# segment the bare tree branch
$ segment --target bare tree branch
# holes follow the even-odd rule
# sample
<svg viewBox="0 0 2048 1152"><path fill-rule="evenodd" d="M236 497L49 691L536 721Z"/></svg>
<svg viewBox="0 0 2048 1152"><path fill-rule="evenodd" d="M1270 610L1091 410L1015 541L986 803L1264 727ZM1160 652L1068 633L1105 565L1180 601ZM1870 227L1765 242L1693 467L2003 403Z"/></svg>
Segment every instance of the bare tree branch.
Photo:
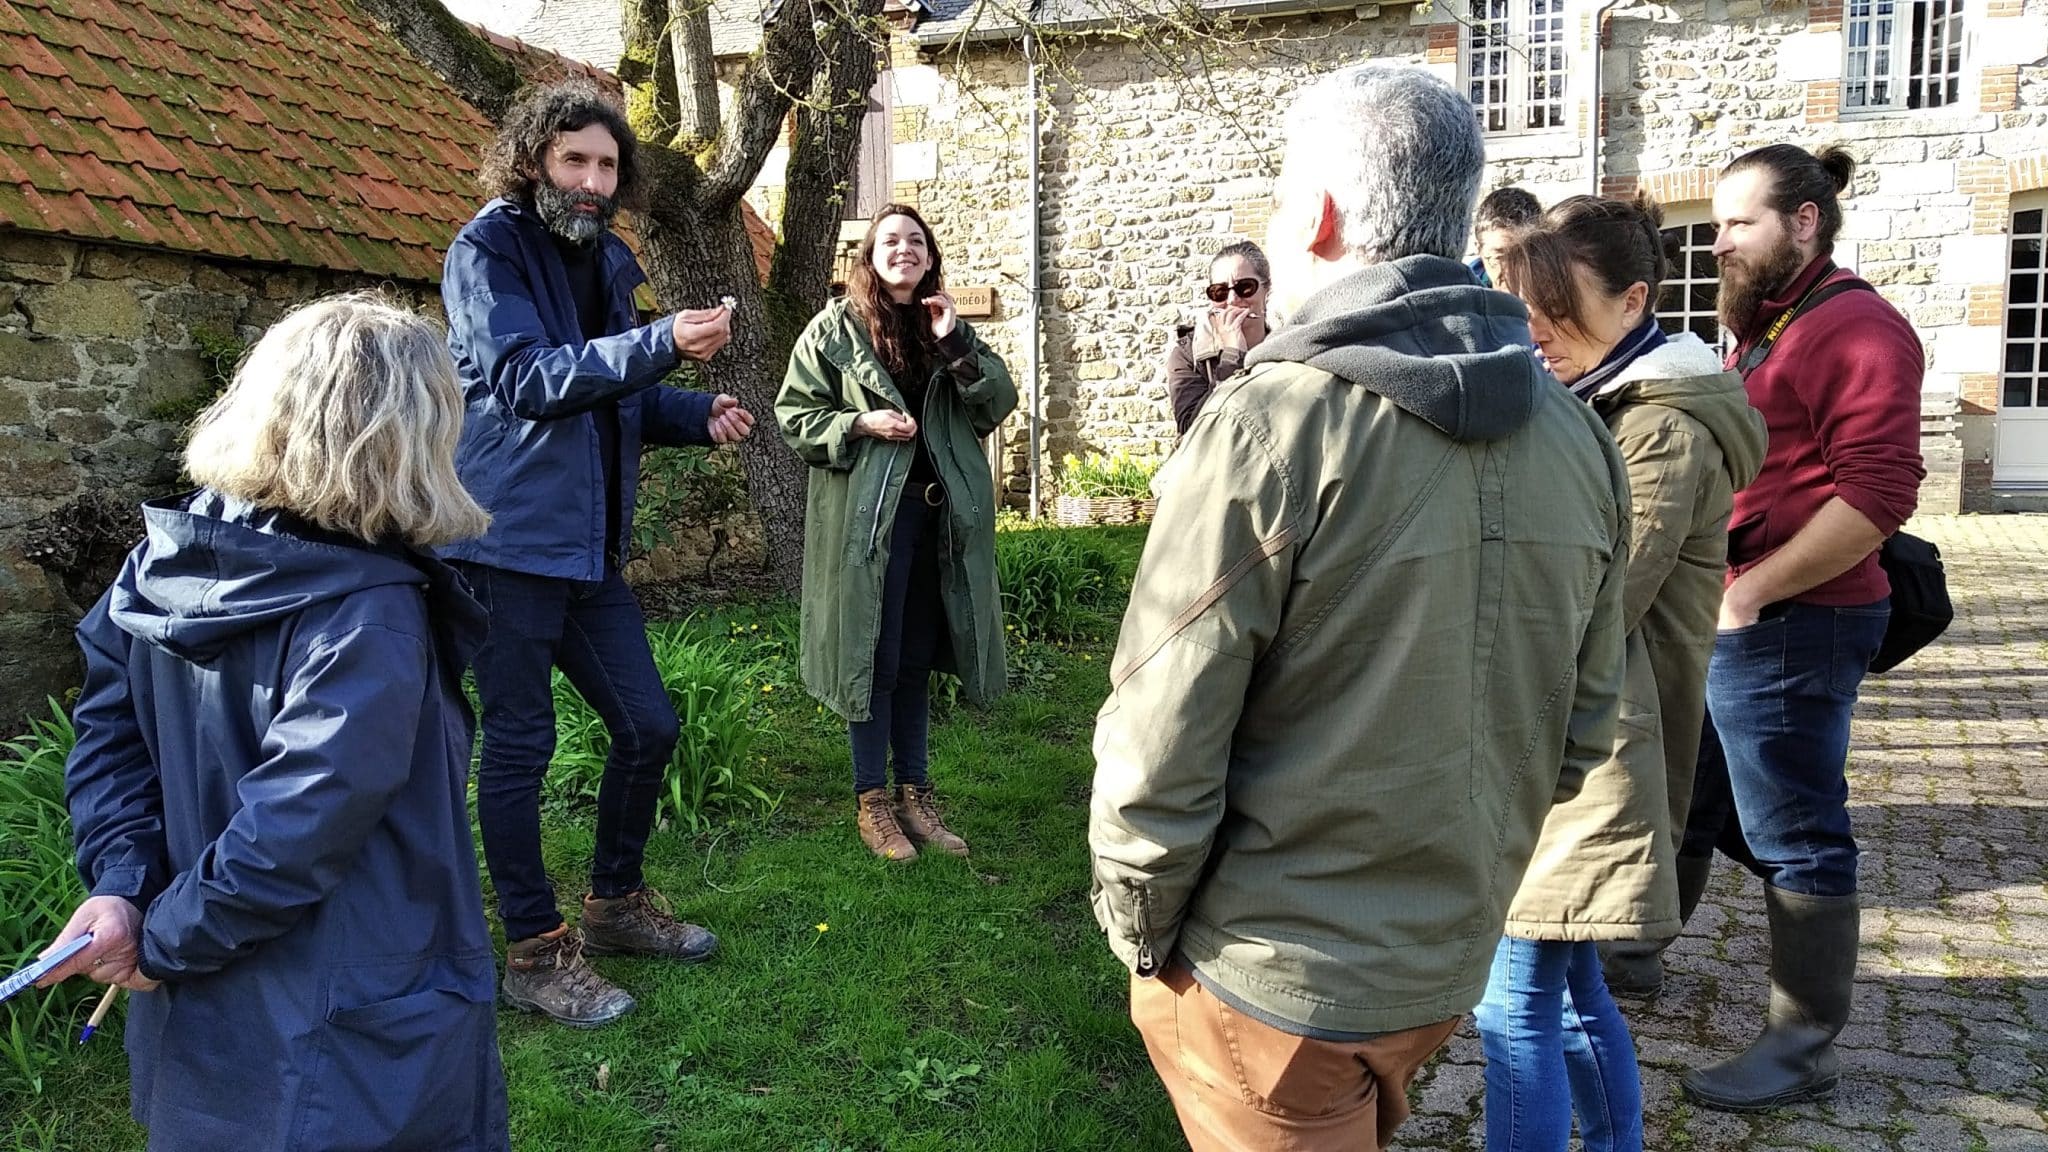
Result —
<svg viewBox="0 0 2048 1152"><path fill-rule="evenodd" d="M359 6L488 118L495 121L504 114L521 82L515 68L489 44L453 15L437 0L357 0Z"/></svg>
<svg viewBox="0 0 2048 1152"><path fill-rule="evenodd" d="M709 0L684 0L679 9L672 12L669 31L674 68L673 80L678 97L677 146L685 152L696 153L716 138L720 127L720 109Z"/></svg>
<svg viewBox="0 0 2048 1152"><path fill-rule="evenodd" d="M738 83L719 146L707 166L706 200L713 204L737 203L755 180L782 131L784 117L792 105L792 92L807 89L821 61L810 0L787 0L778 18L764 30L763 40Z"/></svg>

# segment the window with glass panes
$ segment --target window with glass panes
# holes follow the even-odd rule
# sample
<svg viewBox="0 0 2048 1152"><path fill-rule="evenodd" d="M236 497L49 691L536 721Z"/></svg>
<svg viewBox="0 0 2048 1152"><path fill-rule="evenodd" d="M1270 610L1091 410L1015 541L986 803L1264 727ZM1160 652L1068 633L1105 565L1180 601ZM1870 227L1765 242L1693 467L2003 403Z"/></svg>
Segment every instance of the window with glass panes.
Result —
<svg viewBox="0 0 2048 1152"><path fill-rule="evenodd" d="M1509 134L1561 128L1565 125L1566 27L1564 0L1470 0L1470 17L1462 31L1462 63L1468 96L1486 133Z"/></svg>
<svg viewBox="0 0 2048 1152"><path fill-rule="evenodd" d="M2048 231L2044 231L2044 217L2048 217L2048 209L2034 208L2013 214L2006 293L2004 354L2001 403L2004 408L2048 408L2048 306L2044 306L2044 293L2048 293L2048 268L2044 268L2044 247L2048 247Z"/></svg>
<svg viewBox="0 0 2048 1152"><path fill-rule="evenodd" d="M1956 104L1961 96L1963 42L1963 0L1847 0L1844 16L1845 58L1841 95L1842 108L1871 110L1936 108Z"/></svg>
<svg viewBox="0 0 2048 1152"><path fill-rule="evenodd" d="M1689 330L1711 347L1720 348L1722 335L1718 317L1718 264L1712 252L1716 232L1711 222L1702 221L1665 228L1662 232L1668 273L1661 286L1657 306L1659 320L1667 335Z"/></svg>

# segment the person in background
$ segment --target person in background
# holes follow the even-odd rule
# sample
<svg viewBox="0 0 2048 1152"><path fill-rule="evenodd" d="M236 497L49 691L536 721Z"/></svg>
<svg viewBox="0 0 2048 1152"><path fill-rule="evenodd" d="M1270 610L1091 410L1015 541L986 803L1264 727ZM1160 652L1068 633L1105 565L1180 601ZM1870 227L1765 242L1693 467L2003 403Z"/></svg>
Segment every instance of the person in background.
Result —
<svg viewBox="0 0 2048 1152"><path fill-rule="evenodd" d="M1479 999L1512 897L1551 807L1611 754L1623 667L1622 590L1629 502L1622 462L1595 414L1545 377L1527 351L1526 310L1511 296L1475 286L1461 262L1484 161L1472 105L1423 69L1371 65L1338 71L1302 92L1291 110L1269 241L1280 309L1291 322L1250 354L1247 370L1217 388L1159 475L1160 502L1125 614L1095 738L1096 769L1089 827L1095 915L1131 976L1132 1016L1196 1152L1223 1149L1379 1149L1405 1119L1411 1078Z"/></svg>
<svg viewBox="0 0 2048 1152"><path fill-rule="evenodd" d="M1627 465L1632 499L1631 549L1623 589L1623 621L1628 633L1625 683L1612 757L1589 773L1579 791L1553 808L1514 903L1477 1019L1487 1057L1485 1119L1489 1152L1564 1152L1576 1117L1586 1152L1639 1152L1643 1147L1642 1094L1632 1037L1605 984L1598 949L1608 942L1667 942L1680 927L1673 845L1690 801L1706 670L1719 604L1732 493L1754 476L1765 451L1762 419L1747 403L1738 375L1721 370L1718 356L1688 332L1667 340L1653 309L1665 269L1658 206L1581 196L1566 200L1518 233L1502 255L1503 284L1528 305L1532 340L1548 371L1604 418Z"/></svg>
<svg viewBox="0 0 2048 1152"><path fill-rule="evenodd" d="M491 618L474 671L484 730L477 775L478 824L507 939L504 996L513 1006L579 1028L603 1025L632 1009L633 999L586 964L584 954L633 954L695 963L712 955L718 943L710 931L679 920L645 883L642 861L680 726L649 647L643 613L624 576L643 442L671 446L735 443L749 433L753 418L733 399L661 384L684 359L706 360L728 341L731 316L722 306L639 323L632 295L646 277L610 221L640 190L635 138L621 111L591 85L571 82L528 91L507 113L481 176L496 197L460 232L447 252L442 292L468 408L457 458L465 481L495 517L486 535L448 548ZM597 798L589 889L583 899L580 932L563 921L543 858L540 827L541 788L557 738L551 674L557 667L604 721L611 743Z"/></svg>
<svg viewBox="0 0 2048 1152"><path fill-rule="evenodd" d="M1727 362L1743 374L1750 402L1765 416L1769 444L1760 473L1735 499L1729 535L1729 572L1707 684L1708 710L1693 807L1682 850L1704 874L1716 844L1764 881L1771 991L1764 1029L1744 1053L1682 1076L1686 1097L1708 1108L1754 1112L1833 1094L1840 1077L1834 1040L1849 1020L1859 944L1858 851L1847 809L1851 721L1861 681L1887 630L1890 586L1877 554L1883 542L1912 515L1925 471L1920 449L1920 395L1926 364L1920 341L1900 311L1830 259L1855 161L1837 148L1814 154L1792 145L1771 145L1740 156L1723 171L1714 196L1722 324L1738 341Z"/></svg>
<svg viewBox="0 0 2048 1152"><path fill-rule="evenodd" d="M1167 374L1169 397L1178 434L1184 434L1215 387L1240 370L1249 351L1263 341L1269 332L1266 311L1271 288L1271 275L1267 259L1259 247L1247 240L1225 245L1213 259L1204 293L1209 307L1195 323L1178 326L1168 359Z"/></svg>
<svg viewBox="0 0 2048 1152"><path fill-rule="evenodd" d="M81 975L134 989L126 1030L133 1113L154 1152L508 1149L506 1099L496 1046L493 961L465 801L473 730L461 674L483 634L483 614L455 573L427 550L483 533L489 517L458 481L453 455L462 419L462 396L437 325L365 294L324 299L287 314L253 348L226 391L197 421L185 458L198 492L145 504L146 537L77 630L86 665L66 778L80 873L90 893L57 941L93 932L94 942L45 982Z"/></svg>
<svg viewBox="0 0 2048 1152"><path fill-rule="evenodd" d="M910 861L925 847L965 857L969 845L943 822L929 777L929 686L933 670L957 675L963 698L979 705L1000 695L1007 682L994 550L996 494L981 444L1017 405L1017 391L1001 358L962 321L945 287L937 238L914 208L891 203L877 213L863 238L845 297L829 303L798 338L774 412L785 441L810 466L801 613L801 671L807 690L848 722L858 832L868 849L885 860Z"/></svg>
<svg viewBox="0 0 2048 1152"><path fill-rule="evenodd" d="M1534 195L1518 187L1509 186L1496 189L1481 201L1475 215L1473 244L1476 254L1467 265L1476 282L1484 287L1500 287L1500 257L1517 230L1535 222L1542 214L1541 205Z"/></svg>

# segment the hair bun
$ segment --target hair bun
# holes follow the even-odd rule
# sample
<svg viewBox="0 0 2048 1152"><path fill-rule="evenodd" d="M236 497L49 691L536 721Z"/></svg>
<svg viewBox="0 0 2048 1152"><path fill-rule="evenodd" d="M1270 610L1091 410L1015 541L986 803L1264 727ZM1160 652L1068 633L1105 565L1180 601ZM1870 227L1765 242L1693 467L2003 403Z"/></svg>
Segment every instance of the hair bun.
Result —
<svg viewBox="0 0 2048 1152"><path fill-rule="evenodd" d="M1638 189L1628 203L1646 219L1652 231L1660 231L1665 220L1662 205L1645 190Z"/></svg>
<svg viewBox="0 0 2048 1152"><path fill-rule="evenodd" d="M1815 158L1831 179L1838 194L1847 192L1858 163L1851 154L1839 146L1829 146L1815 154Z"/></svg>

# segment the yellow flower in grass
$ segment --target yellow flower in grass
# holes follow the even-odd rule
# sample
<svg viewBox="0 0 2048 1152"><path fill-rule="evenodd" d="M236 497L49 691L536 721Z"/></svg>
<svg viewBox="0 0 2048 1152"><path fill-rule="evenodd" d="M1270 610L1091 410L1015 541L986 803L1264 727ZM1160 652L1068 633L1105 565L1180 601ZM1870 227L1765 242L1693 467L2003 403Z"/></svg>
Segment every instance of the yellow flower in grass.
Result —
<svg viewBox="0 0 2048 1152"><path fill-rule="evenodd" d="M825 922L820 922L815 927L817 932L822 933L829 931L829 924Z"/></svg>

